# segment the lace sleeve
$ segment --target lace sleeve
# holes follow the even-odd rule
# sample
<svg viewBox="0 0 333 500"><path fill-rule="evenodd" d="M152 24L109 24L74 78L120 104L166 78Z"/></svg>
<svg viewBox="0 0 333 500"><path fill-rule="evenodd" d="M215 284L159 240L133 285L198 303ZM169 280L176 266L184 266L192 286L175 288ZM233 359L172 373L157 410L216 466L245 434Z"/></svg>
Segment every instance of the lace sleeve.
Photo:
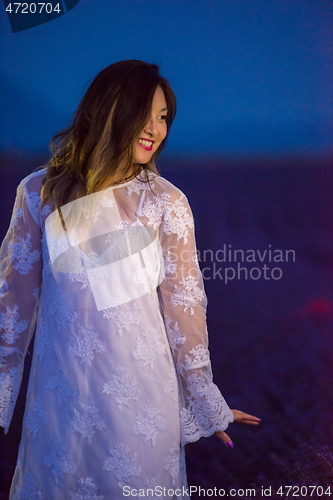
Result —
<svg viewBox="0 0 333 500"><path fill-rule="evenodd" d="M181 397L181 408L180 412L182 444L196 441L201 437L208 436L219 430L225 430L229 423L233 421L233 415L218 388L213 382L208 345L206 322L206 299L201 272L198 265L192 213L185 196L178 194L178 198L172 201L168 206L161 225L161 242L164 259L165 280L160 284L159 293L166 329L174 359L179 381Z"/></svg>
<svg viewBox="0 0 333 500"><path fill-rule="evenodd" d="M9 228L0 249L0 424L7 433L20 387L23 372L25 355L34 331L37 306L41 276L41 232L36 220L36 216L31 209L31 201L23 182L18 187L12 216Z"/></svg>

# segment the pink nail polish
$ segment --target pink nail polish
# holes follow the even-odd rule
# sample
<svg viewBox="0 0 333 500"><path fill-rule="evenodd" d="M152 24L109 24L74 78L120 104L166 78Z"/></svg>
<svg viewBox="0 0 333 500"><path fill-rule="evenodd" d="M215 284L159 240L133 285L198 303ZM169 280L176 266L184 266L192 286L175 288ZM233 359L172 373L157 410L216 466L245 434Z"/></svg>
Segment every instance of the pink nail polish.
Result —
<svg viewBox="0 0 333 500"><path fill-rule="evenodd" d="M227 446L229 446L231 448L235 447L234 446L232 442L230 440L228 443L227 441Z"/></svg>

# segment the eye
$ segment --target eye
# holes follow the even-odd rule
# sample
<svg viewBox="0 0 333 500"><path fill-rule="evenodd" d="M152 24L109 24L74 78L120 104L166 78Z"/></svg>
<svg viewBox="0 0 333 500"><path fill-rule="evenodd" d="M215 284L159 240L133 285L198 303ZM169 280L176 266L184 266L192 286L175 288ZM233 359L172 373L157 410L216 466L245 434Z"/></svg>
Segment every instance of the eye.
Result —
<svg viewBox="0 0 333 500"><path fill-rule="evenodd" d="M167 115L161 115L159 118L160 120L165 121L167 119Z"/></svg>

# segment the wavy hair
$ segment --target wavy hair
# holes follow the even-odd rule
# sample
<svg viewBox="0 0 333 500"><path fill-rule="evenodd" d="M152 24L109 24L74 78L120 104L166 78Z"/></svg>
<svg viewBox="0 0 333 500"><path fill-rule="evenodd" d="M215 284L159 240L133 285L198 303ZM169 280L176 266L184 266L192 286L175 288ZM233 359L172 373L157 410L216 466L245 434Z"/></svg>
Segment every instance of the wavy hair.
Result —
<svg viewBox="0 0 333 500"><path fill-rule="evenodd" d="M93 80L82 99L69 126L54 136L50 144L52 156L46 166L47 170L41 194L43 203L49 198L59 207L75 199L110 186L110 182L122 164L121 173L123 177L133 172L133 142L147 123L151 109L153 99L157 86L161 87L164 93L168 109L166 121L168 134L176 112L176 98L168 81L160 75L158 66L137 60L126 60L112 64L101 71ZM154 162L166 144L166 137L148 163L144 165L138 165L138 173L142 168L158 173ZM147 171L146 180L150 179Z"/></svg>

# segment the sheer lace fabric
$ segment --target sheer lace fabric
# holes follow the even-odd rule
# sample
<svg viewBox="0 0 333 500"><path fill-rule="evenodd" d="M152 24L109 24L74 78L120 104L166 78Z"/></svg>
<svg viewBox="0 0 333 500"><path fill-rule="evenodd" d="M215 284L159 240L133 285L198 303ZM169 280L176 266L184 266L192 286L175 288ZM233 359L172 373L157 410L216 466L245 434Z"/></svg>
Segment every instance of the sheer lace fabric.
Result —
<svg viewBox="0 0 333 500"><path fill-rule="evenodd" d="M196 254L192 214L185 195L164 179L151 173L150 185L135 179L124 184L84 197L61 208L61 215L47 204L41 209L39 194L45 171L41 169L23 180L18 189L10 227L1 248L0 259L0 365L0 424L8 429L21 381L24 358L30 341L35 331L35 342L19 456L11 491L11 499L123 499L123 486L140 489L160 487L177 489L187 485L183 445L226 428L233 418L232 413L212 379L206 328L206 300Z"/></svg>

